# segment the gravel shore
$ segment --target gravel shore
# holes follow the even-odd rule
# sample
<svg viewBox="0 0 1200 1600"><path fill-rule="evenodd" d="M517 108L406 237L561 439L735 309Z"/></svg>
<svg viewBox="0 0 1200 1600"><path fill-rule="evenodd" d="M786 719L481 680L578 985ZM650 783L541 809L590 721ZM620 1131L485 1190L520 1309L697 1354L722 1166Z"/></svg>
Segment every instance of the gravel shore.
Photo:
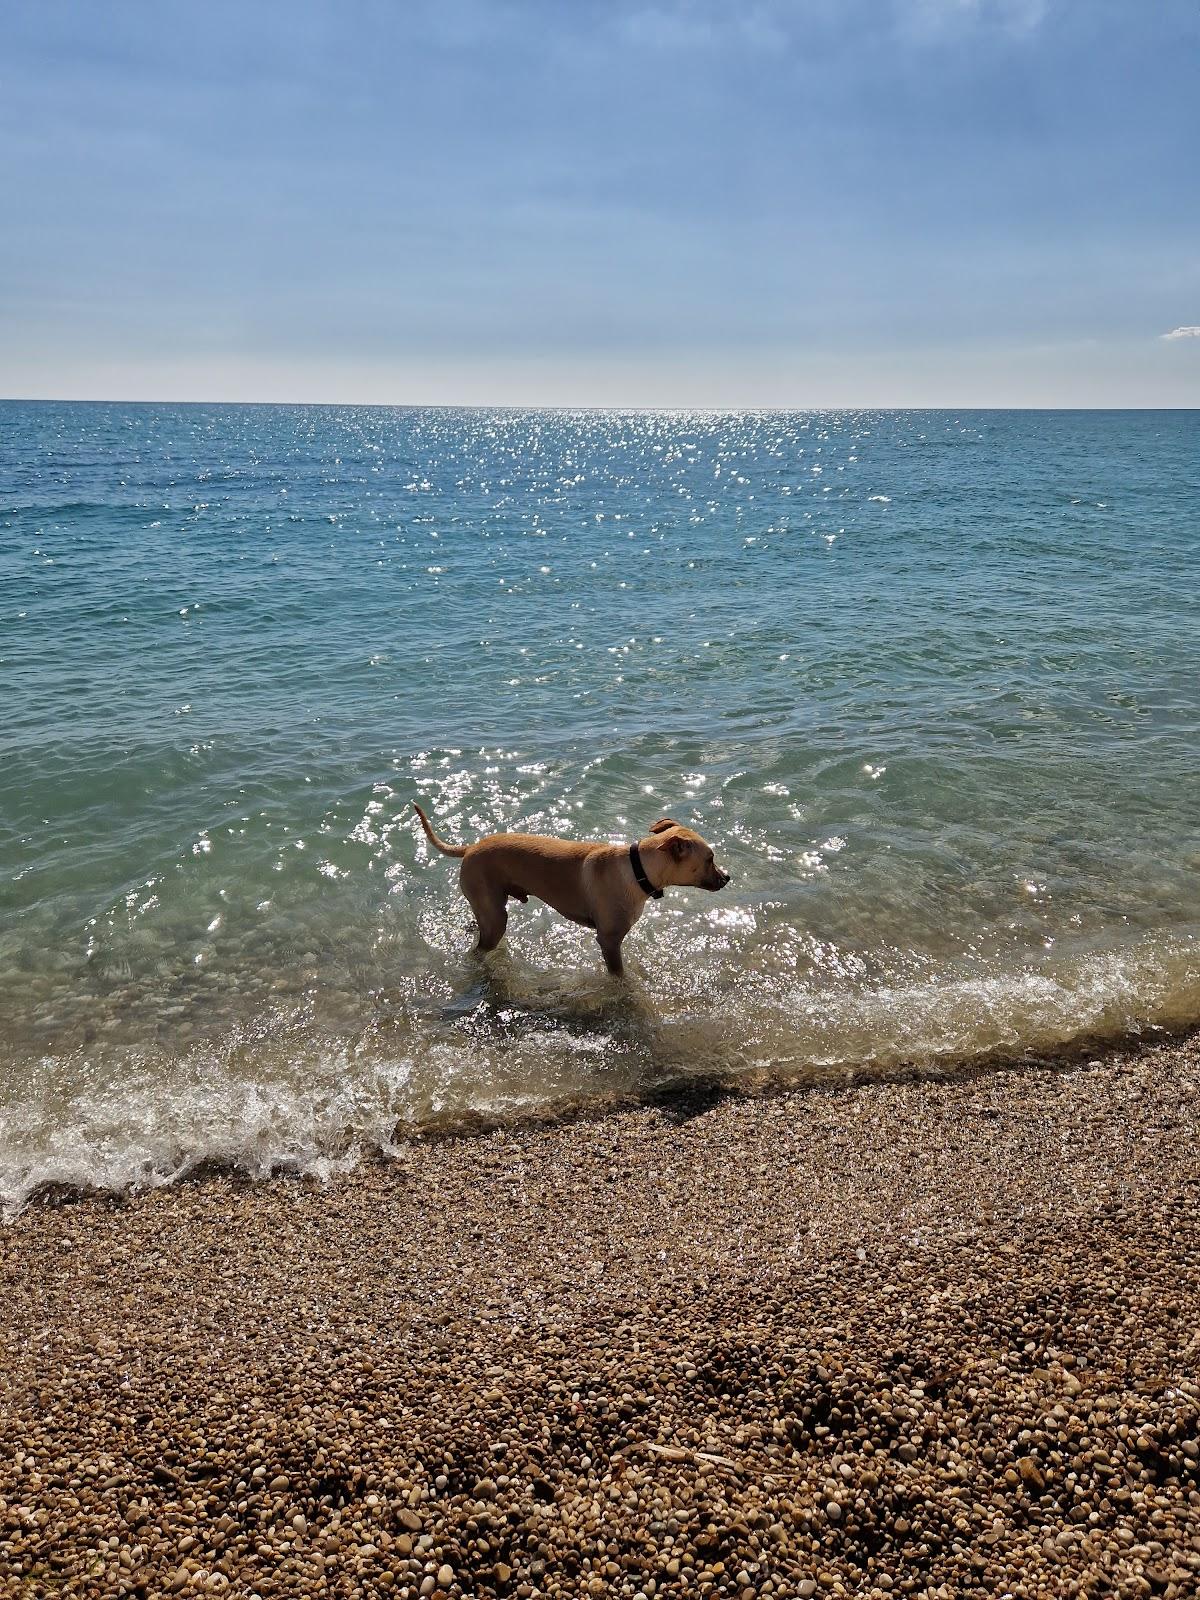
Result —
<svg viewBox="0 0 1200 1600"><path fill-rule="evenodd" d="M1195 1595L1200 1589L1200 1047L1195 1038L1062 1069L1044 1066L754 1098L691 1096L549 1125L422 1141L326 1184L210 1177L128 1199L36 1205L0 1233L0 1594L350 1596L1019 1596Z"/></svg>

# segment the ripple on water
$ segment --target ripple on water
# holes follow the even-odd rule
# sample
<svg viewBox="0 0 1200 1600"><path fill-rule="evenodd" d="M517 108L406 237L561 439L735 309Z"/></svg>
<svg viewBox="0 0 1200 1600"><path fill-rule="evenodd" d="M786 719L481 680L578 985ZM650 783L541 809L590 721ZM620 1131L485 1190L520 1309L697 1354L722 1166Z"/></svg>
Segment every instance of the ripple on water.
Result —
<svg viewBox="0 0 1200 1600"><path fill-rule="evenodd" d="M819 1079L916 1063L927 1069L1196 1019L1200 677L1193 644L1195 414L560 413L314 408L4 406L0 461L20 490L0 504L0 854L1 1191L11 1207L38 1184L161 1182L203 1160L318 1170L390 1142L398 1125L637 1093L687 1073ZM735 876L725 896L670 896L632 936L633 981L614 991L587 935L532 905L513 912L509 949L478 970L452 864L430 853L407 808L416 796L455 840L510 828L626 840L666 813L704 831Z"/></svg>

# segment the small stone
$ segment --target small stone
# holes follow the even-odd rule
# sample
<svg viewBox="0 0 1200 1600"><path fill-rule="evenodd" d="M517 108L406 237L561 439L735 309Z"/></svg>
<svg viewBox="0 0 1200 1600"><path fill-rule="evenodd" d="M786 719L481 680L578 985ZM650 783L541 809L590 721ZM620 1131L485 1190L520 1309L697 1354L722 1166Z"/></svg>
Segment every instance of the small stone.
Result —
<svg viewBox="0 0 1200 1600"><path fill-rule="evenodd" d="M1045 1478L1035 1460L1030 1456L1025 1456L1018 1459L1017 1466L1020 1477L1026 1484L1039 1491L1045 1489Z"/></svg>
<svg viewBox="0 0 1200 1600"><path fill-rule="evenodd" d="M842 1507L836 1500L831 1500L826 1503L825 1509L827 1518L832 1522L839 1522L842 1516Z"/></svg>
<svg viewBox="0 0 1200 1600"><path fill-rule="evenodd" d="M450 1587L454 1580L454 1570L448 1563L444 1563L439 1569L437 1575L437 1586L444 1588Z"/></svg>

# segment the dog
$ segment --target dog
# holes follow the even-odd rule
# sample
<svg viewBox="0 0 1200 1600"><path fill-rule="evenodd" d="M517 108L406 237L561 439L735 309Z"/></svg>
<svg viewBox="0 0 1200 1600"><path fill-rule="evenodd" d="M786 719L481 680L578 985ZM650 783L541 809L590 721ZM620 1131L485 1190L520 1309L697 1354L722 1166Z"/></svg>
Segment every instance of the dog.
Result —
<svg viewBox="0 0 1200 1600"><path fill-rule="evenodd" d="M507 928L507 900L525 903L532 894L569 919L595 931L608 971L617 977L623 973L621 944L641 915L649 898L661 898L667 886L692 886L718 892L730 882L729 874L716 866L713 849L697 833L667 817L655 822L646 836L627 846L516 833L489 835L468 846L451 846L438 838L420 804L412 802L428 840L442 854L461 859L460 888L474 911L478 929L477 954L495 950Z"/></svg>

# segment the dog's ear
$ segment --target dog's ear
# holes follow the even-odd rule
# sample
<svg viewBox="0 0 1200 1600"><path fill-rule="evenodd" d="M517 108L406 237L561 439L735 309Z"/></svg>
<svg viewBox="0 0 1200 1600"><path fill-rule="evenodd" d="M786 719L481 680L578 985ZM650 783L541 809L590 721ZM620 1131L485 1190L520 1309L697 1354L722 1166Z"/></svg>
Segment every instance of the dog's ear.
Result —
<svg viewBox="0 0 1200 1600"><path fill-rule="evenodd" d="M674 819L668 818L661 818L652 825L649 831L652 834L657 834L679 825Z"/></svg>
<svg viewBox="0 0 1200 1600"><path fill-rule="evenodd" d="M676 861L682 860L690 851L692 847L691 841L685 837L680 836L670 841L669 849L672 856Z"/></svg>

